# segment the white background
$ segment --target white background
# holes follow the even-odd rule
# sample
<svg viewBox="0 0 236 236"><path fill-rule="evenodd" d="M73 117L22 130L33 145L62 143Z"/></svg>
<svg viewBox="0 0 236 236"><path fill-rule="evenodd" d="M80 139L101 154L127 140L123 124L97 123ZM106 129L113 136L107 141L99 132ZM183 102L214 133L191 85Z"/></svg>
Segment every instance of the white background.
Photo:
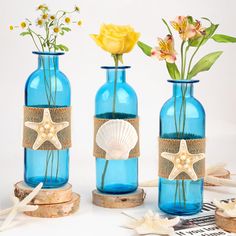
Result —
<svg viewBox="0 0 236 236"><path fill-rule="evenodd" d="M75 27L74 31L63 39L66 45L70 46L70 52L61 58L60 63L61 70L70 78L72 90L73 122L73 146L71 150L70 181L73 185L74 190L80 193L82 198L80 211L71 217L48 220L31 218L23 216L18 217L19 223L15 228L3 233L3 235L39 235L48 234L62 235L66 234L73 235L132 235L132 232L119 227L123 218L120 214L121 210L109 210L96 207L91 204L91 192L95 187L95 163L92 153L94 101L95 93L105 80L105 73L99 66L112 64L112 58L106 53L96 46L89 36L90 33L97 33L101 23L129 24L142 34L141 40L155 46L157 36L164 37L167 32L161 21L162 16L168 21L174 19L178 15L191 15L197 18L204 16L209 18L215 23L220 23L218 32L236 36L235 19L236 2L232 0L165 1L153 0L82 0L78 1L70 0L46 0L51 10L61 8L69 11L76 4L80 4L83 27ZM1 104L0 131L1 162L0 167L0 209L5 208L11 204L10 197L13 191L13 184L23 178L23 148L21 147L24 94L24 84L28 76L37 67L37 58L31 52L34 48L30 39L20 37L17 32L9 32L9 24L17 24L26 17L35 18L36 14L35 7L43 1L21 0L0 0L0 37L1 48L0 57L1 79L0 106ZM199 55L203 55L216 50L223 50L224 53L209 72L200 74L197 78L202 81L195 86L195 95L201 101L205 108L207 116L207 163L227 162L230 170L236 173L235 153L236 137L236 83L235 66L236 44L223 45L210 41L201 50ZM139 172L141 181L157 177L157 144L159 112L164 101L170 97L172 90L171 85L166 82L168 76L164 63L153 60L143 55L137 46L129 55L124 55L125 64L133 67L127 72L127 80L137 92L139 100L139 114L141 118L141 153ZM150 189L144 206L130 211L144 211L148 208L155 210L157 206L157 196L156 189ZM215 191L206 191L206 198L220 197L229 197L229 191L235 193L232 189L224 188L220 194Z"/></svg>

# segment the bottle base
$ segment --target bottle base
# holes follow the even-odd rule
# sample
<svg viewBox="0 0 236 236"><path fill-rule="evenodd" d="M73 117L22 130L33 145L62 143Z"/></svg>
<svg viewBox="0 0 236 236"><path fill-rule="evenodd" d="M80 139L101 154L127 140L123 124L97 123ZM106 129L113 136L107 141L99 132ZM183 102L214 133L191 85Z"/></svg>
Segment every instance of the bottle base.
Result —
<svg viewBox="0 0 236 236"><path fill-rule="evenodd" d="M68 179L60 178L56 177L58 178L53 177L52 179L51 177L46 180L45 181L45 177L31 177L33 178L29 178L25 179L25 183L31 187L36 187L39 183L43 183L43 188L47 189L58 188L63 187L66 183L67 185Z"/></svg>
<svg viewBox="0 0 236 236"><path fill-rule="evenodd" d="M100 186L98 187L97 185L97 190L101 192L107 194L105 193L110 194L124 194L131 193L137 190L137 186L132 185L116 184L111 184L113 185L108 185L104 186L103 190Z"/></svg>
<svg viewBox="0 0 236 236"><path fill-rule="evenodd" d="M196 214L200 212L202 208L202 204L200 203L192 204L186 203L184 206L184 203L180 205L172 204L165 204L159 205L160 210L168 214L175 215L183 216L186 215L192 215Z"/></svg>

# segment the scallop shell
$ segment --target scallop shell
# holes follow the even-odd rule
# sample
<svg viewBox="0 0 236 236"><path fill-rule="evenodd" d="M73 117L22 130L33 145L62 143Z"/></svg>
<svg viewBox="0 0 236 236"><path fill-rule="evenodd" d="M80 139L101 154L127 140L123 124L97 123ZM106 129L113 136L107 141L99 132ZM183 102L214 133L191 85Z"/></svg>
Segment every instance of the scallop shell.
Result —
<svg viewBox="0 0 236 236"><path fill-rule="evenodd" d="M106 154L105 158L109 160L124 160L128 159L130 151L133 149L138 141L138 137L137 132L133 126L128 122L124 120L116 119L112 120L110 120L103 124L98 130L96 137L96 142L99 147L103 149L106 153Z"/></svg>

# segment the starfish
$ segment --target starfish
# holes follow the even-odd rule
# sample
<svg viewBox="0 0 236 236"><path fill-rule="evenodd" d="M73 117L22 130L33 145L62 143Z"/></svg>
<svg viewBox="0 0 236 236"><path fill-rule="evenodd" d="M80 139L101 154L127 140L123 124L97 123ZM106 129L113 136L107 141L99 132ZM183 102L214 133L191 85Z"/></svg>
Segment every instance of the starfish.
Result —
<svg viewBox="0 0 236 236"><path fill-rule="evenodd" d="M154 212L150 210L142 217L137 219L123 212L123 214L131 218L133 220L124 226L124 227L130 229L132 229L136 231L138 235L172 235L174 234L174 230L173 226L174 226L179 223L180 219L181 218L177 217L172 219L165 218L161 218L159 214L155 213L152 213Z"/></svg>
<svg viewBox="0 0 236 236"><path fill-rule="evenodd" d="M58 123L52 121L52 120L49 108L45 108L43 113L43 117L42 121L38 123L34 122L28 122L30 121L25 122L25 126L32 129L36 131L38 135L37 134L37 138L35 141L33 145L33 149L36 150L45 142L48 141L52 143L57 149L61 149L63 147L62 146L58 138L57 133L65 128L69 126L69 122L66 121Z"/></svg>
<svg viewBox="0 0 236 236"><path fill-rule="evenodd" d="M29 195L28 195L21 201L16 197L15 196L12 198L13 202L13 207L0 211L0 216L3 215L8 214L8 215L2 224L0 228L0 232L6 229L10 224L13 220L17 214L19 212L34 211L38 209L38 206L36 205L28 205L26 204L30 203L33 198L38 194L41 189L43 185L43 183L41 183L36 187L35 187Z"/></svg>
<svg viewBox="0 0 236 236"><path fill-rule="evenodd" d="M205 154L204 153L194 154L189 153L187 145L186 140L181 140L180 145L179 152L175 154L175 153L162 152L161 155L164 158L170 161L174 164L174 166L168 178L169 180L173 180L181 173L186 173L192 180L196 181L198 178L194 170L193 165L197 162L205 158Z"/></svg>

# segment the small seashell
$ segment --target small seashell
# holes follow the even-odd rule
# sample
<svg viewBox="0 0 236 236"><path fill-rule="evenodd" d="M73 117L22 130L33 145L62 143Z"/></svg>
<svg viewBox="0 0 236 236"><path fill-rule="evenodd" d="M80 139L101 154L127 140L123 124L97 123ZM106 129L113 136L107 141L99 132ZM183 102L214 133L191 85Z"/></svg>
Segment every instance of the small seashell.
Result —
<svg viewBox="0 0 236 236"><path fill-rule="evenodd" d="M220 172L223 170L225 170L226 164L227 163L219 163L214 165L213 165L207 168L206 171L206 175L216 176Z"/></svg>
<svg viewBox="0 0 236 236"><path fill-rule="evenodd" d="M106 153L106 154L105 158L109 160L124 160L128 159L130 151L133 149L138 141L138 136L136 131L134 127L128 122L124 120L116 119L114 120L110 120L103 124L98 130L96 137L96 142L99 147L103 149Z"/></svg>
<svg viewBox="0 0 236 236"><path fill-rule="evenodd" d="M221 210L222 213L225 217L236 218L236 201L223 202L223 201L214 200L213 202L218 209Z"/></svg>

